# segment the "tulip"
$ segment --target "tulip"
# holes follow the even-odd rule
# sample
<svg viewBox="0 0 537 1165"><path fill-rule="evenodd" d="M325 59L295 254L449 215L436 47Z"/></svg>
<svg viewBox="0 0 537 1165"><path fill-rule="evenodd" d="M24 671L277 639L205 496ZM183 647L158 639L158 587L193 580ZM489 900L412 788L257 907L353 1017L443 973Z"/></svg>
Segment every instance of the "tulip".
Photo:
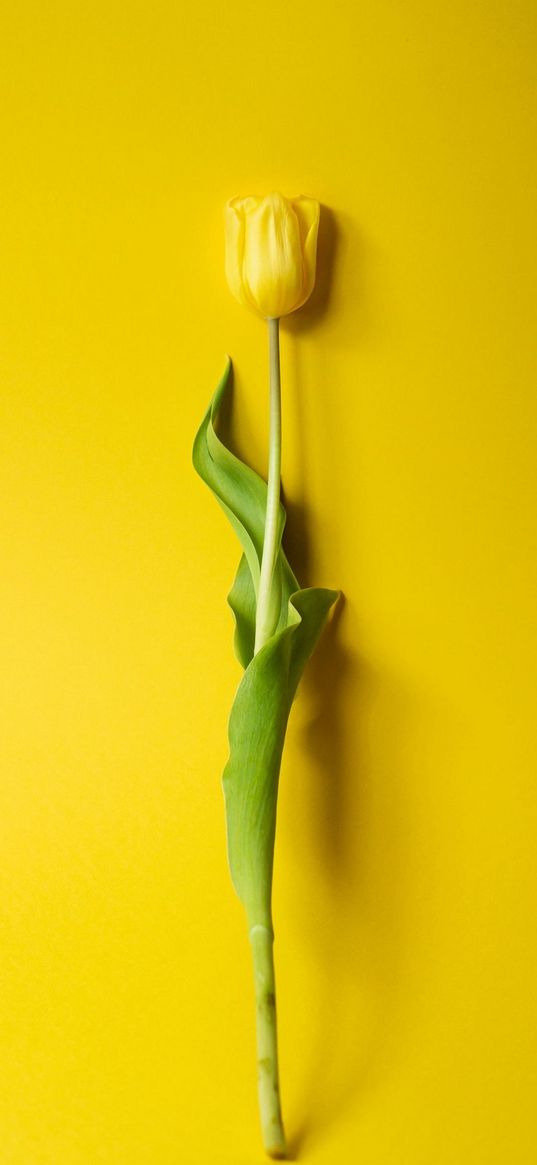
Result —
<svg viewBox="0 0 537 1165"><path fill-rule="evenodd" d="M279 328L280 318L298 309L310 297L315 281L316 249L320 207L317 201L302 196L289 200L277 192L264 197L234 198L227 203L225 210L226 246L226 275L231 291L239 301L267 321L269 345L269 388L270 410L268 471L261 561L254 564L255 616L254 657L273 643L280 619L282 596L281 556L282 514L281 499L281 394ZM261 874L265 907L261 918L258 906L250 916L249 921L256 987L256 999L259 1101L264 1144L269 1156L282 1157L287 1152L280 1102L275 999L275 978L272 948L273 934L270 905L273 864ZM233 828L234 812L232 807L229 826ZM253 866L262 870L256 855Z"/></svg>
<svg viewBox="0 0 537 1165"><path fill-rule="evenodd" d="M226 242L226 275L231 291L239 301L265 319L277 319L299 309L310 296L314 286L318 227L320 208L316 200L302 196L288 200L278 193L272 193L263 198L255 197L234 198L227 203L225 210Z"/></svg>
<svg viewBox="0 0 537 1165"><path fill-rule="evenodd" d="M269 439L267 484L223 445L212 426L230 380L230 362L195 440L194 466L219 499L242 542L244 555L228 601L236 616L236 648L246 674L238 690L229 725L230 756L224 772L229 860L234 885L246 910L255 981L258 1084L259 1103L263 1140L267 1155L278 1159L287 1155L280 1100L271 896L278 779L287 721L300 675L337 593L319 588L301 590L281 547L285 513L281 500L281 390L279 333L280 318L296 310L308 299L314 287L319 203L303 196L289 200L275 192L264 198L233 198L226 206L226 276L235 297L267 321L269 348Z"/></svg>

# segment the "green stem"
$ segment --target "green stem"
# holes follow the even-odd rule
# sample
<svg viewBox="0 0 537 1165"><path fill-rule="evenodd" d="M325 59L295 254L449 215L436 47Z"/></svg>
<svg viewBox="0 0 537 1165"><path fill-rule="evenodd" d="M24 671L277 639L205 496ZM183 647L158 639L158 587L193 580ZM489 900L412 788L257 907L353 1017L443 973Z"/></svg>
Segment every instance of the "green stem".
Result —
<svg viewBox="0 0 537 1165"><path fill-rule="evenodd" d="M279 1086L274 963L273 958L273 931L264 925L256 925L249 931L253 957L255 984L258 1084L259 1105L263 1142L266 1153L273 1158L284 1159L287 1152L281 1113Z"/></svg>
<svg viewBox="0 0 537 1165"><path fill-rule="evenodd" d="M272 578L278 551L281 466L281 398L279 336L279 318L267 320L269 333L270 420L269 443L269 455L266 517L256 617L255 652L256 654L275 631L278 614L271 602Z"/></svg>
<svg viewBox="0 0 537 1165"><path fill-rule="evenodd" d="M287 1149L281 1114L278 1067L275 980L273 953L273 931L271 926L256 923L250 930L255 982L258 1088L260 1117L265 1151L271 1158L285 1158ZM256 615L255 654L259 651L275 631L279 615L277 604L273 602L272 581L279 548L280 522L281 455L281 398L279 336L279 319L272 318L267 320L269 337L270 418L267 499L264 536Z"/></svg>

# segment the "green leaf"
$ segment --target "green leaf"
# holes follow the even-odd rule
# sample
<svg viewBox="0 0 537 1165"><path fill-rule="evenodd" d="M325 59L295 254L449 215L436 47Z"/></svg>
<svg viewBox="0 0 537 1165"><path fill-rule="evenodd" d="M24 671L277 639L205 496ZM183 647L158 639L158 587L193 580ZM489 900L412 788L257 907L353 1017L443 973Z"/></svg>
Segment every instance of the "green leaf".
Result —
<svg viewBox="0 0 537 1165"><path fill-rule="evenodd" d="M244 668L253 656L253 642L255 634L255 605L259 581L263 545L267 488L265 481L253 470L234 455L217 436L214 426L226 394L230 391L232 366L228 357L223 375L195 438L193 450L193 463L197 472L211 489L239 537L249 571L241 559L234 584L227 598L236 618L235 652ZM280 505L279 553L273 578L273 593L276 597L280 610L277 631L287 625L287 607L290 596L300 588L281 546L281 540L286 518L284 507Z"/></svg>
<svg viewBox="0 0 537 1165"><path fill-rule="evenodd" d="M234 700L229 723L230 753L223 778L226 806L229 863L234 885L247 911L250 925L269 925L278 784L282 752L290 709L306 662L314 649L330 609L340 592L318 588L301 590L280 543L286 519L284 507L280 505L279 549L272 582L272 599L279 614L275 633L254 657L256 603L263 544L267 486L261 477L229 451L217 435L214 424L231 381L231 360L227 366L197 434L193 451L193 466L213 492L239 537L243 552L228 600L235 617L235 652L245 671Z"/></svg>
<svg viewBox="0 0 537 1165"><path fill-rule="evenodd" d="M282 753L290 708L305 665L315 646L330 608L339 596L337 592L316 587L296 592L289 601L289 625L275 634L250 662L237 691L229 722L230 755L223 776L227 818L228 855L233 883L247 911L250 926L258 924L271 925L271 892L278 784Z"/></svg>

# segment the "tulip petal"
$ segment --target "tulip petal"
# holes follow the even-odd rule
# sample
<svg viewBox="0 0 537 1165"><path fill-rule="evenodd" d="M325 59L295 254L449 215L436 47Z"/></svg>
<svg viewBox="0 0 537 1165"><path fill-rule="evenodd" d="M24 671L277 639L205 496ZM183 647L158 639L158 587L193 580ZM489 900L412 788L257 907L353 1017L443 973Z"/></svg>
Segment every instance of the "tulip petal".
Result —
<svg viewBox="0 0 537 1165"><path fill-rule="evenodd" d="M303 196L291 200L299 224L303 262L303 283L301 295L296 305L296 309L304 304L311 294L315 283L317 242L320 213L320 205L316 200Z"/></svg>
<svg viewBox="0 0 537 1165"><path fill-rule="evenodd" d="M273 192L245 215L245 229L243 275L245 291L248 299L255 303L260 314L266 318L277 318L293 310L302 292L303 283L302 260L298 220L289 202L279 194Z"/></svg>

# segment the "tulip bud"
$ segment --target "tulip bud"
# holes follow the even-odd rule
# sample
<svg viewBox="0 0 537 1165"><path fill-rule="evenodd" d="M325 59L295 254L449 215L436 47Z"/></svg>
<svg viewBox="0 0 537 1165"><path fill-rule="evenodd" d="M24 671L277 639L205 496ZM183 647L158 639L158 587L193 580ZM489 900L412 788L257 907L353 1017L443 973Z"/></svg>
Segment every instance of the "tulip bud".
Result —
<svg viewBox="0 0 537 1165"><path fill-rule="evenodd" d="M309 297L314 287L317 239L320 208L318 201L302 196L288 200L278 193L273 193L263 198L256 197L234 198L228 202L225 209L226 247L226 277L232 293L243 304L265 319L282 317L301 307Z"/></svg>

